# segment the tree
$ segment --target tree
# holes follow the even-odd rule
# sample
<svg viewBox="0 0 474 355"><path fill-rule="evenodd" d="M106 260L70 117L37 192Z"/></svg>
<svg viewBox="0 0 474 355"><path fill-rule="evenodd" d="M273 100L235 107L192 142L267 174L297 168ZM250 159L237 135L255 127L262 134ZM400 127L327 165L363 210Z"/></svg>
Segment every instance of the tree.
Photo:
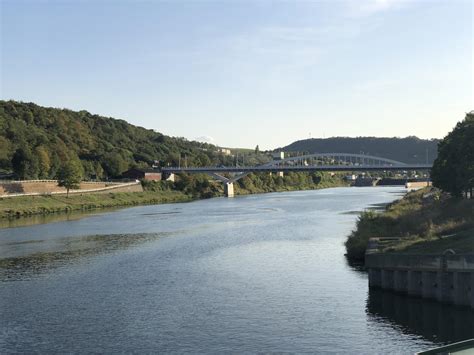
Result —
<svg viewBox="0 0 474 355"><path fill-rule="evenodd" d="M12 158L11 164L15 173L19 179L23 180L28 179L33 179L37 178L39 167L38 158L32 154L28 147L22 148L16 150Z"/></svg>
<svg viewBox="0 0 474 355"><path fill-rule="evenodd" d="M100 162L96 161L95 166L96 179L100 180L101 179L103 178L104 174L104 170L101 165Z"/></svg>
<svg viewBox="0 0 474 355"><path fill-rule="evenodd" d="M259 146L258 144L255 148L255 154L259 154L260 150L259 151Z"/></svg>
<svg viewBox="0 0 474 355"><path fill-rule="evenodd" d="M39 163L39 177L42 178L48 178L50 169L51 167L51 161L47 151L45 147L43 146L39 146L35 148L35 153L38 159Z"/></svg>
<svg viewBox="0 0 474 355"><path fill-rule="evenodd" d="M67 197L68 197L70 189L75 189L79 188L79 185L82 180L83 176L83 168L81 162L78 160L70 160L64 164L59 173L58 186L64 186L67 190Z"/></svg>
<svg viewBox="0 0 474 355"><path fill-rule="evenodd" d="M128 169L128 164L118 152L111 152L103 156L102 164L106 172L109 177L117 177L121 175L121 173Z"/></svg>
<svg viewBox="0 0 474 355"><path fill-rule="evenodd" d="M434 163L431 176L434 186L438 187L445 191L449 192L454 196L460 197L464 193L471 191L471 198L474 185L474 112L472 111L466 115L464 120L458 123L454 129L439 143L438 150L438 156Z"/></svg>

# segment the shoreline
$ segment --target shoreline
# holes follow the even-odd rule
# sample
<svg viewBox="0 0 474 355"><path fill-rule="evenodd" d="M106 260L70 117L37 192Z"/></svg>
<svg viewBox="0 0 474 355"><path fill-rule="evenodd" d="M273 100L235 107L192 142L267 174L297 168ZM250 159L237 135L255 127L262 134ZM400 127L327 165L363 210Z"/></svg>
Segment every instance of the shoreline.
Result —
<svg viewBox="0 0 474 355"><path fill-rule="evenodd" d="M211 196L202 196L189 194L179 190L171 190L149 191L146 190L142 192L92 193L71 195L68 197L61 195L57 195L21 196L9 198L0 198L0 221L5 222L26 219L34 217L68 214L72 212L82 212L87 213L112 208L123 208L137 206L154 205L170 203L178 203L189 202L217 197L223 197L222 193ZM236 192L236 197L241 196L264 193L318 190L322 189L348 186L339 182L331 184L323 184L319 187L306 188L302 186L295 188L288 188L288 186L280 189L266 190L250 190L238 188Z"/></svg>
<svg viewBox="0 0 474 355"><path fill-rule="evenodd" d="M400 199L393 202L380 214L375 214L369 211L362 213L358 220L356 228L347 238L345 244L348 257L354 260L364 261L368 249L374 249L374 242L378 251L387 254L394 253L411 254L426 254L435 253L442 254L446 249L451 249L456 253L473 253L472 234L474 230L474 200L454 198L432 187L428 187L419 190L410 192Z"/></svg>

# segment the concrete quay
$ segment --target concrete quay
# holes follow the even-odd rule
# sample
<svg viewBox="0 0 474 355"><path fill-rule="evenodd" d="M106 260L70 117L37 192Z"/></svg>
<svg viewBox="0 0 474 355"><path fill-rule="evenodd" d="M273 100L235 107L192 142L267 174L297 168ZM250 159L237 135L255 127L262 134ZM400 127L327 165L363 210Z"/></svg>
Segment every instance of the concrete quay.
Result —
<svg viewBox="0 0 474 355"><path fill-rule="evenodd" d="M368 271L370 288L379 288L413 296L436 300L445 303L474 308L474 254L456 254L448 249L443 255L414 255L390 253L367 253L365 259L365 265Z"/></svg>

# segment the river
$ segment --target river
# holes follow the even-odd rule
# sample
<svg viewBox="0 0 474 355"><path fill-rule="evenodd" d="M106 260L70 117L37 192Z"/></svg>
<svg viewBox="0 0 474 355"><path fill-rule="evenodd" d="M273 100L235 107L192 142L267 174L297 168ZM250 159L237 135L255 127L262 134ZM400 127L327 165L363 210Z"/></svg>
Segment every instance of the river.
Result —
<svg viewBox="0 0 474 355"><path fill-rule="evenodd" d="M366 273L348 264L344 256L344 239L354 227L358 212L399 198L405 190L398 187L362 187L254 195L230 199L220 198L178 204L143 206L96 214L43 224L0 229L0 353L29 353L204 352L209 353L238 352L387 353L412 353L441 344L474 337L474 316L470 310L382 292L369 292Z"/></svg>

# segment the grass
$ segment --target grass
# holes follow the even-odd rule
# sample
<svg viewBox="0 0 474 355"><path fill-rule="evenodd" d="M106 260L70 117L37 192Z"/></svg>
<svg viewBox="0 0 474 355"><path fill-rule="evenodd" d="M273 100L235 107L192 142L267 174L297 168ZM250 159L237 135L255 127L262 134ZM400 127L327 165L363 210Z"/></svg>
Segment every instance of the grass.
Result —
<svg viewBox="0 0 474 355"><path fill-rule="evenodd" d="M75 211L83 211L120 206L128 206L146 204L154 204L190 201L191 197L179 191L166 190L164 191L126 192L118 193L111 193L72 195L68 197L63 195L43 196L31 196L8 198L0 199L0 218L12 218L29 216L41 214L48 214Z"/></svg>
<svg viewBox="0 0 474 355"><path fill-rule="evenodd" d="M349 236L346 242L347 255L351 258L358 259L363 259L369 238L375 237L384 238L390 237L399 238L398 242L389 244L380 250L385 252L418 253L428 254L441 253L447 249L452 249L457 253L466 253L474 251L474 200L452 198L434 188L426 188L407 194L404 198L389 205L383 213L365 212L359 217L356 230Z"/></svg>
<svg viewBox="0 0 474 355"><path fill-rule="evenodd" d="M89 211L97 209L149 204L155 204L181 202L205 198L223 196L223 183L210 181L208 176L200 177L195 177L183 184L162 181L158 182L143 181L144 192L89 193L80 195L76 194L67 196L61 195L26 196L0 199L0 219L10 220L15 218L32 216L49 215L57 213L77 211ZM282 179L273 179L261 180L265 175L244 178L245 180L234 183L236 195L240 195L270 192L317 189L340 186L346 186L340 177L331 177L324 175L319 182L314 183L307 176L294 174ZM277 185L274 181L280 181L281 185Z"/></svg>

